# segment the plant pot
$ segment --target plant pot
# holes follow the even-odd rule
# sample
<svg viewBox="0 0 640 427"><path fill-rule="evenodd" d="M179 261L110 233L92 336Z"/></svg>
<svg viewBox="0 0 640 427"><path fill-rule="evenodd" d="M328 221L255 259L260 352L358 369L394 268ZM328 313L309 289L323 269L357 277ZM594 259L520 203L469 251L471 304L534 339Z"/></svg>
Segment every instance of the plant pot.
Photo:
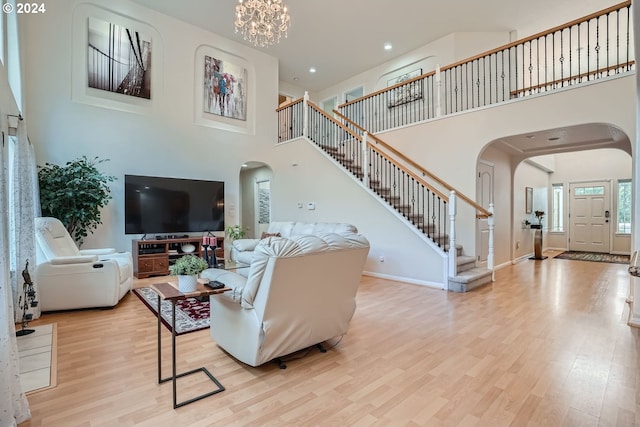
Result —
<svg viewBox="0 0 640 427"><path fill-rule="evenodd" d="M178 275L178 287L179 291L184 293L193 292L197 290L198 281L197 279L197 275Z"/></svg>

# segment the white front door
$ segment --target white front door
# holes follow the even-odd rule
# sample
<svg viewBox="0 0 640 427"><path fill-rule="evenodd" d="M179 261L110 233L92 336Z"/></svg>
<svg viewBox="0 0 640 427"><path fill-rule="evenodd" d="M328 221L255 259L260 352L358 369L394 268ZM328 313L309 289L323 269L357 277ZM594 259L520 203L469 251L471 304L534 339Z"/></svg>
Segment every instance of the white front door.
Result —
<svg viewBox="0 0 640 427"><path fill-rule="evenodd" d="M480 161L478 165L477 198L477 202L484 208L488 210L491 203L493 203L493 182L494 168L493 164ZM488 257L489 241L489 232L488 219L480 217L477 221L477 247L476 249L478 266L482 266L486 267Z"/></svg>
<svg viewBox="0 0 640 427"><path fill-rule="evenodd" d="M610 222L610 181L594 181L593 182L571 183L570 190L569 220L570 224L569 249L575 251L582 251L606 253L610 253L610 235L611 231Z"/></svg>

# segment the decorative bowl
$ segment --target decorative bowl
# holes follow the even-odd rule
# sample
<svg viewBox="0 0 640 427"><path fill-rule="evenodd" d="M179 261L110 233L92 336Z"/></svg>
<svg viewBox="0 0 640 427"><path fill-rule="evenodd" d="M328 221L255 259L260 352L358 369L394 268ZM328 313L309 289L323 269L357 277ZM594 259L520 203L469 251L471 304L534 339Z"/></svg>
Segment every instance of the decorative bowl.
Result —
<svg viewBox="0 0 640 427"><path fill-rule="evenodd" d="M181 249L183 253L191 253L195 251L195 246L192 244L184 244L186 245L182 245Z"/></svg>

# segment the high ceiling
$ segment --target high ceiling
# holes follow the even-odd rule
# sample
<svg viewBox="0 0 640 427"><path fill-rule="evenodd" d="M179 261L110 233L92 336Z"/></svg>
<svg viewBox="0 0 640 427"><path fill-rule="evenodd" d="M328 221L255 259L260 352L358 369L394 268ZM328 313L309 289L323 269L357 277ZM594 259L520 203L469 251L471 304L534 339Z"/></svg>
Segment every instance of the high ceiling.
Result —
<svg viewBox="0 0 640 427"><path fill-rule="evenodd" d="M605 8L619 2L608 0L539 0L535 2L517 0L284 0L291 14L291 26L287 40L263 50L279 59L280 80L310 91L320 91L453 32L489 31L506 32L517 30L517 37L521 38ZM236 0L133 0L134 2L233 40L246 44L239 34L235 34L233 25ZM382 46L387 42L393 45L392 51L385 51ZM318 70L315 74L308 73L311 66Z"/></svg>

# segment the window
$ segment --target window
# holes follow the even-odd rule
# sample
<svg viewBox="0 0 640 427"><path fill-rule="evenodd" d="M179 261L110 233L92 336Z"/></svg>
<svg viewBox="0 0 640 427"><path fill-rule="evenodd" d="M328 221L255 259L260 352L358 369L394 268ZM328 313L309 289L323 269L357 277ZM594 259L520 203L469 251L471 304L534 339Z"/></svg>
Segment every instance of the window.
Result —
<svg viewBox="0 0 640 427"><path fill-rule="evenodd" d="M632 197L631 180L618 180L617 209L617 233L622 234L631 234L631 199Z"/></svg>
<svg viewBox="0 0 640 427"><path fill-rule="evenodd" d="M564 226L563 222L564 216L564 208L563 203L564 199L563 188L563 184L552 184L552 207L551 222L552 220L551 229L552 232L560 232L564 231Z"/></svg>
<svg viewBox="0 0 640 427"><path fill-rule="evenodd" d="M594 186L590 187L579 187L575 189L575 194L576 196L597 195L604 195L604 187L602 186L598 186L592 187Z"/></svg>

